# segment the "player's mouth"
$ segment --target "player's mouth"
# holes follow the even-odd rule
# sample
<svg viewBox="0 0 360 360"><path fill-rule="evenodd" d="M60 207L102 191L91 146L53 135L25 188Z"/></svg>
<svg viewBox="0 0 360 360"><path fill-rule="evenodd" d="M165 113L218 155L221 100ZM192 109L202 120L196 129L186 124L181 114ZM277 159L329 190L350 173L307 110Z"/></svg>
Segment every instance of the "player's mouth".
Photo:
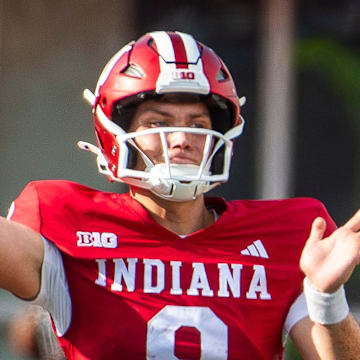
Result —
<svg viewBox="0 0 360 360"><path fill-rule="evenodd" d="M170 158L170 162L174 164L193 164L198 165L198 161L190 157L184 156L174 156Z"/></svg>

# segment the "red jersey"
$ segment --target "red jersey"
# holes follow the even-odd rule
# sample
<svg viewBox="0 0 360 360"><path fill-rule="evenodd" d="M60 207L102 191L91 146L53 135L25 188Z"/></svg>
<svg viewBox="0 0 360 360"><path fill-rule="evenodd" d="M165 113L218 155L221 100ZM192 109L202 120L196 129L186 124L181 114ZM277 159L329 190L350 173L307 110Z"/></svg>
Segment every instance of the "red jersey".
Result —
<svg viewBox="0 0 360 360"><path fill-rule="evenodd" d="M184 237L180 237L157 224L142 206L127 194L106 193L67 181L41 181L28 184L15 202L15 210L12 219L36 230L60 250L68 283L72 309L71 324L59 341L69 359L234 359L282 359L282 332L284 321L291 305L301 292L303 276L299 267L299 258L315 217L322 216L327 220L327 236L336 227L320 201L307 198L262 201L250 200L227 202L220 198L206 198L206 204L220 215L213 225Z"/></svg>

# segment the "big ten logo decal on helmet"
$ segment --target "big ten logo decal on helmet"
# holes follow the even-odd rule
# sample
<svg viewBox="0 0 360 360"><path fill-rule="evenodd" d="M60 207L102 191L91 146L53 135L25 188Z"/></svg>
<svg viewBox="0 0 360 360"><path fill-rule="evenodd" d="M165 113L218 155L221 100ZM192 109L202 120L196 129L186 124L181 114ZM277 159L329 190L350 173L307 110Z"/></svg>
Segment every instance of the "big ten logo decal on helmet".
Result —
<svg viewBox="0 0 360 360"><path fill-rule="evenodd" d="M191 71L174 71L172 74L172 78L175 80L194 80L195 78L195 73Z"/></svg>

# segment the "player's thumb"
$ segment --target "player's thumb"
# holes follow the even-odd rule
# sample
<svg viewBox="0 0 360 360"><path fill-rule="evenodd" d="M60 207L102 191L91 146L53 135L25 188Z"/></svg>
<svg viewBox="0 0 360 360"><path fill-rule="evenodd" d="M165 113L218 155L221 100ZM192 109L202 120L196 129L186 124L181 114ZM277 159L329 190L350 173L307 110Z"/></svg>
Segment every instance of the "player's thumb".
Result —
<svg viewBox="0 0 360 360"><path fill-rule="evenodd" d="M326 228L326 222L323 218L319 217L317 217L313 222L308 242L315 242L320 240L323 238Z"/></svg>

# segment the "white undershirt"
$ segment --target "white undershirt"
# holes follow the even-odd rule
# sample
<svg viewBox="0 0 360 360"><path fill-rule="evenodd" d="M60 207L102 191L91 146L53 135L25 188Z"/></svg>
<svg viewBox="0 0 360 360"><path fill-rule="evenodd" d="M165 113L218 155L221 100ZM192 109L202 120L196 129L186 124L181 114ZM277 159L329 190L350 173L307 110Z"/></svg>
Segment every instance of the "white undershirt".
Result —
<svg viewBox="0 0 360 360"><path fill-rule="evenodd" d="M62 259L60 252L55 246L55 245L43 238L44 246L44 256L41 273L41 289L35 300L30 303L41 306L51 314L56 330L58 336L63 336L69 328L71 322L72 308L70 295Z"/></svg>

